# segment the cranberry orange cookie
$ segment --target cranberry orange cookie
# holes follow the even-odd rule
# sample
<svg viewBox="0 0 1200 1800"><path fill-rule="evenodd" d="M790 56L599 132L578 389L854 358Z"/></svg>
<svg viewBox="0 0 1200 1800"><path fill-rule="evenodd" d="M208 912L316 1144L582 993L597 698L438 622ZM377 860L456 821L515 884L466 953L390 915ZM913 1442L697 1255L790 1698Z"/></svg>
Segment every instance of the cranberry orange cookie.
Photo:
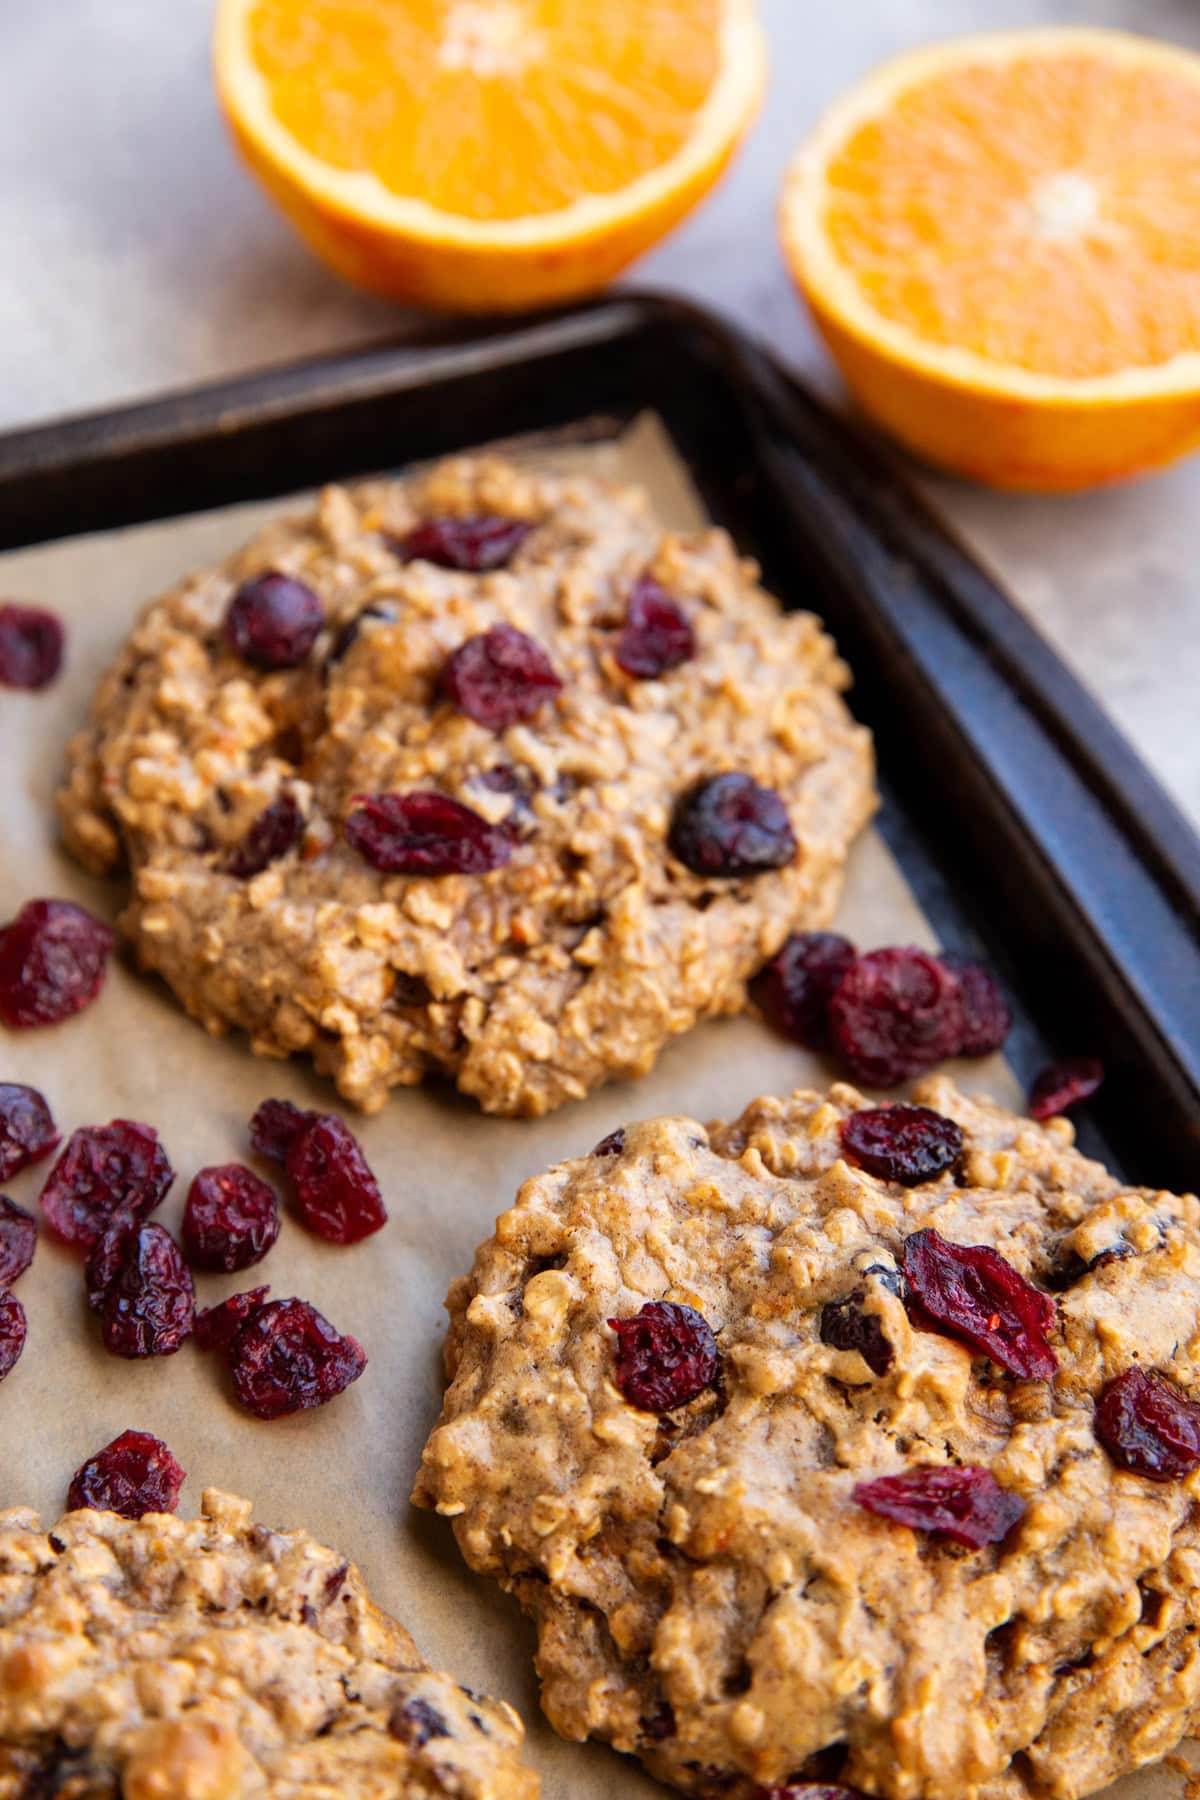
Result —
<svg viewBox="0 0 1200 1800"><path fill-rule="evenodd" d="M511 1708L472 1695L425 1664L408 1634L369 1601L357 1570L301 1532L278 1533L250 1523L249 1503L209 1490L197 1521L151 1513L136 1523L108 1512L73 1511L46 1534L27 1508L0 1513L0 1800L56 1795L85 1800L261 1800L338 1795L347 1800L537 1800L538 1779L518 1761L523 1730Z"/></svg>
<svg viewBox="0 0 1200 1800"><path fill-rule="evenodd" d="M870 744L840 699L848 674L814 617L783 614L721 532L664 536L640 493L483 460L446 463L416 486L384 482L324 491L312 511L273 525L224 566L193 577L152 605L99 689L89 726L74 742L59 811L70 848L98 872L128 864L134 892L123 922L143 964L161 973L210 1031L243 1027L262 1053L309 1052L352 1102L373 1110L391 1087L443 1070L492 1112L539 1114L612 1076L644 1073L665 1041L702 1017L741 1008L748 979L795 926L825 923L834 908L848 846L874 805Z"/></svg>
<svg viewBox="0 0 1200 1800"><path fill-rule="evenodd" d="M449 1516L466 1560L510 1589L537 1623L544 1709L565 1737L603 1737L688 1794L778 1800L814 1781L898 1800L1071 1800L1168 1751L1200 1721L1200 1214L1197 1199L1128 1187L1074 1150L1069 1122L1030 1123L932 1078L918 1090L919 1105L872 1107L850 1086L757 1101L732 1125L667 1118L639 1124L527 1183L450 1298L449 1391L418 1480L415 1499Z"/></svg>

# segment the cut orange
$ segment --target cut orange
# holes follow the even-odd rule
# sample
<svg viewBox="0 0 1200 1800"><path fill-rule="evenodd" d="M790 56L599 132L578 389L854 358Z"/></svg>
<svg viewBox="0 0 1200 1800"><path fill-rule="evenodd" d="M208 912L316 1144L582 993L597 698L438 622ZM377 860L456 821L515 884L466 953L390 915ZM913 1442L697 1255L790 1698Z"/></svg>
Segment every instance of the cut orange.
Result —
<svg viewBox="0 0 1200 1800"><path fill-rule="evenodd" d="M335 270L367 288L413 303L469 310L509 309L554 302L595 291L673 226L715 183L757 108L766 59L754 0L220 0L214 43L218 92L245 158L309 243Z"/></svg>
<svg viewBox="0 0 1200 1800"><path fill-rule="evenodd" d="M785 254L832 352L865 412L934 463L997 485L1041 489L1081 488L1161 464L1200 443L1200 57L1162 43L1109 32L1068 27L968 39L916 52L882 68L837 103L792 165L780 211Z"/></svg>

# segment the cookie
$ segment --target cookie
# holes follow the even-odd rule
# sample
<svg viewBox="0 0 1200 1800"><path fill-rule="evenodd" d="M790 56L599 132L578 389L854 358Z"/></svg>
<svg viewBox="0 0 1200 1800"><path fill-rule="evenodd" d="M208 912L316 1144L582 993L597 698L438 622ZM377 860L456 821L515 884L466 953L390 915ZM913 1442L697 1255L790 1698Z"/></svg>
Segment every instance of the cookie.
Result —
<svg viewBox="0 0 1200 1800"><path fill-rule="evenodd" d="M69 1513L47 1534L25 1507L0 1513L0 1800L54 1795L69 1800L248 1800L338 1795L348 1800L537 1800L539 1779L519 1761L523 1730L511 1707L477 1697L425 1664L407 1632L370 1602L357 1569L300 1531L278 1532L250 1523L250 1503L210 1490L195 1521L155 1513L135 1522L88 1509Z"/></svg>
<svg viewBox="0 0 1200 1800"><path fill-rule="evenodd" d="M89 725L73 743L59 810L68 846L94 872L128 869L132 892L122 923L144 967L157 971L210 1032L241 1028L259 1053L308 1053L351 1103L373 1111L392 1087L443 1072L491 1112L540 1114L609 1078L645 1073L666 1040L703 1018L743 1007L747 980L792 929L831 917L849 845L874 806L870 740L844 708L847 672L815 617L783 614L723 533L663 534L641 492L485 459L445 463L421 481L327 488L310 510L272 525L223 566L194 576L150 606L98 689Z"/></svg>
<svg viewBox="0 0 1200 1800"><path fill-rule="evenodd" d="M934 1077L916 1090L927 1111L872 1108L851 1086L756 1101L732 1124L652 1119L527 1182L449 1298L448 1390L414 1495L449 1518L466 1561L510 1590L537 1623L544 1710L564 1737L606 1739L688 1794L776 1800L796 1782L833 1782L892 1800L1072 1800L1169 1751L1200 1719L1200 1406L1200 1209L1195 1198L1130 1187L1075 1151L1068 1121L1036 1125Z"/></svg>

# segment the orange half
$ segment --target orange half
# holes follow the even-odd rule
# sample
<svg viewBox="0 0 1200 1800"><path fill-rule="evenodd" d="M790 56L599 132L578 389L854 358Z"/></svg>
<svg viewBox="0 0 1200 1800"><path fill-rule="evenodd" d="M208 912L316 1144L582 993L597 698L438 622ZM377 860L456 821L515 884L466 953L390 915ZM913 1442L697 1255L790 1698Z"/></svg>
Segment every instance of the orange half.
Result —
<svg viewBox="0 0 1200 1800"><path fill-rule="evenodd" d="M789 170L780 211L785 254L820 328L864 410L925 458L996 485L1074 489L1128 475L1174 457L1200 443L1200 57L1166 44L1112 32L1065 27L966 39L920 51L881 68L835 105Z"/></svg>
<svg viewBox="0 0 1200 1800"><path fill-rule="evenodd" d="M565 299L597 289L677 222L715 182L757 109L766 57L753 0L370 0L220 0L214 43L218 92L245 158L315 250L340 273L369 288L410 302L468 309L515 308Z"/></svg>

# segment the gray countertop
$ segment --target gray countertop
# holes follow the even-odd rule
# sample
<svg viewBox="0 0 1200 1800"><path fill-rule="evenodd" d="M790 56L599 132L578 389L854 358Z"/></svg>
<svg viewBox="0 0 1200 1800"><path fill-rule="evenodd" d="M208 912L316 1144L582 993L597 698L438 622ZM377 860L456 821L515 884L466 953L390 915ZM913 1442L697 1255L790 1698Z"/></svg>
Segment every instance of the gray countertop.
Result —
<svg viewBox="0 0 1200 1800"><path fill-rule="evenodd" d="M55 0L52 6L10 8L0 36L0 427L139 397L304 354L345 348L408 328L412 317L340 286L298 244L236 162L212 100L207 39L214 0ZM1091 496L1039 500L996 495L930 477L930 494L1108 705L1178 800L1200 822L1200 463L1200 457L1157 477ZM1193 0L849 0L762 0L772 43L772 87L764 116L720 192L634 273L637 282L680 291L740 317L830 394L838 388L782 267L775 245L773 209L790 148L833 94L880 58L932 37L1039 21L1104 23L1153 32L1200 48L1200 10Z"/></svg>

